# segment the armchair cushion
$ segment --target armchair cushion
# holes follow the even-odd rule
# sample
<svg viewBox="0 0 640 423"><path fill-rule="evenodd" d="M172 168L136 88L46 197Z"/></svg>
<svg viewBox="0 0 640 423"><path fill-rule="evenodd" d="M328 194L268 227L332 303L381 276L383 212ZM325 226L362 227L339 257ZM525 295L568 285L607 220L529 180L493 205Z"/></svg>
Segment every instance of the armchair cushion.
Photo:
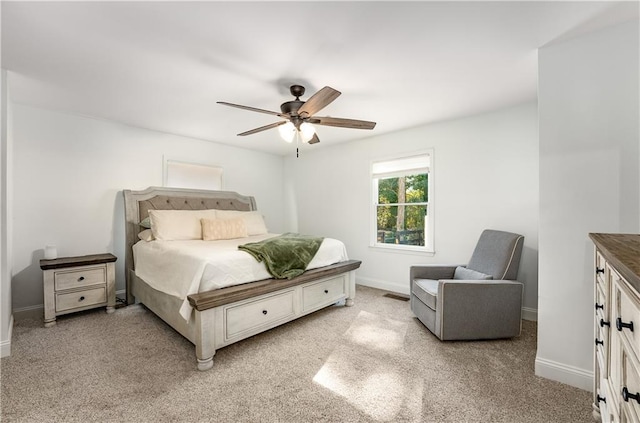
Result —
<svg viewBox="0 0 640 423"><path fill-rule="evenodd" d="M426 305L433 310L436 310L436 306L438 290L438 285L439 281L430 279L414 279L412 293Z"/></svg>
<svg viewBox="0 0 640 423"><path fill-rule="evenodd" d="M460 280L489 280L493 279L493 275L488 275L484 273L467 268L466 267L458 266L455 271L453 279Z"/></svg>

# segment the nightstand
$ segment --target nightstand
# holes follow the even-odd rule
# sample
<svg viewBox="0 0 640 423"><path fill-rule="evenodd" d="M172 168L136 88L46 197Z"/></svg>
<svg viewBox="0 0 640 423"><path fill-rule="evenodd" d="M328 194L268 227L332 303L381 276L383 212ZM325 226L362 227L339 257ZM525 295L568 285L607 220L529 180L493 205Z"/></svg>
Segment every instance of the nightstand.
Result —
<svg viewBox="0 0 640 423"><path fill-rule="evenodd" d="M48 260L44 259L40 260L40 266L43 271L44 289L44 327L50 327L56 324L56 316L103 306L106 306L106 313L113 313L115 309L115 262L118 258L111 254L98 254L75 257L65 257Z"/></svg>

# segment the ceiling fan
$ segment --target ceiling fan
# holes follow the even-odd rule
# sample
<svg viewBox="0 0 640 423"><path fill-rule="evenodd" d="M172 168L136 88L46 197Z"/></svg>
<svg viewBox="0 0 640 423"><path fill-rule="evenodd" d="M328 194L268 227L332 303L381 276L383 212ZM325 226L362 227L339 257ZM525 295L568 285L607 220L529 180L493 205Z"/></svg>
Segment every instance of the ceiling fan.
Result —
<svg viewBox="0 0 640 423"><path fill-rule="evenodd" d="M278 127L280 134L285 141L290 142L297 136L304 142L314 144L320 141L312 124L339 127L361 129L374 129L376 122L342 118L315 116L315 114L335 100L342 93L332 88L326 86L314 94L306 101L299 100L305 92L305 88L300 85L291 85L290 92L296 99L280 105L281 112L277 112L246 106L225 102L216 102L219 104L277 116L285 120L246 131L238 134L239 137L253 134Z"/></svg>

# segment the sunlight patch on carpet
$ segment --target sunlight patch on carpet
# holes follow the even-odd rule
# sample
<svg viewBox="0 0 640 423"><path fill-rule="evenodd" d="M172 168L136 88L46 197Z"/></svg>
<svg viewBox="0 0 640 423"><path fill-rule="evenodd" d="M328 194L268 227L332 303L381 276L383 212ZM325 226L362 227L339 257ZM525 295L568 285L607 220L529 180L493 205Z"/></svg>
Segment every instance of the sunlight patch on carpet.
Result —
<svg viewBox="0 0 640 423"><path fill-rule="evenodd" d="M419 421L421 415L423 382L420 378L413 375L411 362L402 348L407 328L407 323L387 318L362 310L343 336L343 343L335 349L315 376L313 381L345 399L349 403L377 421L394 421L400 418Z"/></svg>

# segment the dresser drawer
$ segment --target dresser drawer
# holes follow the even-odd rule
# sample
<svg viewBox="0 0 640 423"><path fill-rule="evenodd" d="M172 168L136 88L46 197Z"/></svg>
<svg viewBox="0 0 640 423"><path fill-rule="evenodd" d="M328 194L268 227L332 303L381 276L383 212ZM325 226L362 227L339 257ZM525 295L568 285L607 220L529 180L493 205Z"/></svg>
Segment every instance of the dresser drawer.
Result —
<svg viewBox="0 0 640 423"><path fill-rule="evenodd" d="M226 339L245 335L249 332L257 332L262 330L267 327L275 325L279 321L288 319L294 315L294 289L286 292L270 296L264 298L228 308L225 311L225 319Z"/></svg>
<svg viewBox="0 0 640 423"><path fill-rule="evenodd" d="M596 284L601 286L604 292L608 292L609 286L608 275L606 274L608 269L606 269L607 265L606 261L600 252L601 251L596 251L595 258L595 264Z"/></svg>
<svg viewBox="0 0 640 423"><path fill-rule="evenodd" d="M55 290L57 291L106 283L106 266L103 265L97 266L77 267L72 269L60 270L55 270L54 277Z"/></svg>
<svg viewBox="0 0 640 423"><path fill-rule="evenodd" d="M637 305L638 300L626 287L626 282L619 277L615 272L611 272L616 276L616 282L614 286L614 299L617 303L613 314L612 329L618 331L620 337L625 339L631 347L632 351L628 351L630 355L634 355L636 361L640 360L640 310Z"/></svg>
<svg viewBox="0 0 640 423"><path fill-rule="evenodd" d="M614 421L613 417L611 413L611 395L609 394L607 380L605 379L598 379L596 385L596 391L597 397L602 399L596 403L598 403L601 420L602 423L608 423Z"/></svg>
<svg viewBox="0 0 640 423"><path fill-rule="evenodd" d="M624 350L623 355L623 364L622 368L623 374L622 388L616 394L622 409L626 412L627 417L632 421L637 422L640 414L640 386L640 380L637 368L634 362L636 360ZM627 400L624 400L625 396L624 391L627 395Z"/></svg>
<svg viewBox="0 0 640 423"><path fill-rule="evenodd" d="M595 341L596 356L598 360L598 364L604 369L608 365L609 352L610 338L610 327L603 323L608 323L600 313L597 313L596 318L596 343Z"/></svg>
<svg viewBox="0 0 640 423"><path fill-rule="evenodd" d="M605 293L600 285L596 283L595 296L595 310L596 314L599 313L606 317L610 316L609 312L610 308L608 297ZM599 322L599 318L597 321Z"/></svg>
<svg viewBox="0 0 640 423"><path fill-rule="evenodd" d="M98 287L96 288L66 293L60 293L56 294L56 312L60 312L78 308L82 308L107 302L106 301L106 287Z"/></svg>
<svg viewBox="0 0 640 423"><path fill-rule="evenodd" d="M303 311L308 311L320 307L332 304L345 297L346 279L343 275L335 278L304 286L302 290L303 304Z"/></svg>

